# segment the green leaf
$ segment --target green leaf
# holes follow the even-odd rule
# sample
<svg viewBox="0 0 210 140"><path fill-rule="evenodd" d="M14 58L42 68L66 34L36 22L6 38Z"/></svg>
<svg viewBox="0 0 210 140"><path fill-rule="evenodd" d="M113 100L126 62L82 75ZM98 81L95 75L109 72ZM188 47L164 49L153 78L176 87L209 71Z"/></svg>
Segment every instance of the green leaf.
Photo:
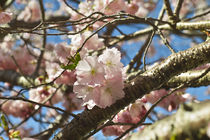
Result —
<svg viewBox="0 0 210 140"><path fill-rule="evenodd" d="M2 113L1 118L1 120L3 124L3 125L7 125L6 119L4 115Z"/></svg>
<svg viewBox="0 0 210 140"><path fill-rule="evenodd" d="M3 126L3 127L6 131L10 128L8 128L8 124L4 115L2 113L1 118L1 119Z"/></svg>
<svg viewBox="0 0 210 140"><path fill-rule="evenodd" d="M170 138L170 140L176 140L176 135L174 134L172 134Z"/></svg>
<svg viewBox="0 0 210 140"><path fill-rule="evenodd" d="M80 55L78 52L73 59L73 57L69 58L68 57L69 61L71 61L73 64L66 65L62 64L60 65L62 69L69 70L74 70L78 64L81 59Z"/></svg>
<svg viewBox="0 0 210 140"><path fill-rule="evenodd" d="M75 69L77 65L73 64L69 64L71 65L68 65L64 66L66 65L61 65L61 68L67 70L74 70Z"/></svg>
<svg viewBox="0 0 210 140"><path fill-rule="evenodd" d="M78 52L75 57L75 61L78 63L81 59L80 54Z"/></svg>
<svg viewBox="0 0 210 140"><path fill-rule="evenodd" d="M20 140L21 139L20 135L20 131L14 131L14 132L10 134L10 138L16 138Z"/></svg>

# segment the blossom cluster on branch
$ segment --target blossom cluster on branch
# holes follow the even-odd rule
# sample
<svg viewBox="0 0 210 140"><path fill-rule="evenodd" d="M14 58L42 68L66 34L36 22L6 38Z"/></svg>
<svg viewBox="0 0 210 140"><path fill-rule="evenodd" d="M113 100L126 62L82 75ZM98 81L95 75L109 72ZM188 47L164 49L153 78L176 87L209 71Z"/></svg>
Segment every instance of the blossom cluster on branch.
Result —
<svg viewBox="0 0 210 140"><path fill-rule="evenodd" d="M204 36L209 36L209 31L204 30L205 34L192 30L199 29L199 23L202 29L209 29L210 25L209 21L205 21L206 25L196 20L203 20L209 17L208 5L208 2L204 0L200 1L196 0L172 1L165 0L161 3L164 7L160 10L156 0L86 0L82 1L54 0L50 2L39 0L16 0L9 2L1 2L0 13L0 71L11 71L19 76L14 76L0 75L0 105L3 117L5 115L8 122L10 116L21 118L20 125L31 118L40 123L51 123L52 118L56 121L56 116L69 114L77 120L79 115L72 114L76 111L84 110L84 113L90 110L111 108L120 101L127 98L125 91L126 85L137 86L129 81L138 77L143 73L153 69L159 65L161 61L165 59L165 54L151 63L145 60L153 58L159 53L163 55L159 47L164 45L174 55L176 51L169 41L173 42L172 33L182 36L189 37L199 37L204 40ZM186 92L185 89L180 89L172 94L173 89L171 87L163 88L166 81L158 88L125 107L119 105L122 110L115 114L109 114L113 119L107 118L105 123L103 119L98 126L105 136L124 136L133 127L140 122L144 122L153 107L152 104L162 107L168 111L172 111L178 109L179 105L187 101L196 101L195 97ZM21 131L26 128L15 126L11 123L6 123L2 117L0 122L4 122L3 131L9 138L31 137ZM52 131L49 128L49 133L52 133L60 127L62 127L67 119L63 117L62 123L53 126ZM201 71L209 68L209 64L205 64L193 70L197 71ZM197 27L184 27L191 25L187 23L182 25L182 23L192 20L193 18ZM133 42L142 44L139 51L132 46L128 46ZM41 132L33 137L39 138L46 135L50 137L53 134L46 134ZM149 17L157 14L153 11L160 11L158 19ZM143 124L139 124L139 132L144 128ZM44 119L36 119L38 113ZM180 85L184 84L186 89L188 84L179 82ZM20 79L12 83L7 82L16 79ZM186 17L196 14L191 19ZM27 84L22 84L23 78ZM179 22L181 29L177 28ZM18 85L21 90L16 90ZM159 119L157 113L155 118ZM136 32L132 32L134 27ZM168 74L162 74L164 77ZM182 29L188 30L183 32ZM47 111L42 108L46 107ZM19 131L15 131L18 127Z"/></svg>

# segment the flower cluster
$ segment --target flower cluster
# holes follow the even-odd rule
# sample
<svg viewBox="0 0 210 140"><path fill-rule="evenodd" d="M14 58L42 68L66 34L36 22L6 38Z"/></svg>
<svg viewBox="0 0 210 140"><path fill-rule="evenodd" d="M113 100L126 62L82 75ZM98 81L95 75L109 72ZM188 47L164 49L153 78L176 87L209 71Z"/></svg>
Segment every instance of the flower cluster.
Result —
<svg viewBox="0 0 210 140"><path fill-rule="evenodd" d="M27 117L33 112L34 108L30 103L24 101L18 100L2 100L0 101L1 105L1 109L5 114L9 115L13 115L15 117L25 118ZM12 91L11 94L11 96L15 97L17 94L17 93Z"/></svg>
<svg viewBox="0 0 210 140"><path fill-rule="evenodd" d="M84 45L81 51L80 50L80 55L82 58L87 55L89 51L95 51L100 49L104 46L103 41L104 40L100 38L99 39L98 34L93 35L91 38L90 37ZM70 45L71 49L70 54L72 56L74 56L78 49L83 46L84 40L85 42L87 38L93 34L93 32L89 31L83 31L85 32L76 35L70 36L69 37L71 40L71 47Z"/></svg>
<svg viewBox="0 0 210 140"><path fill-rule="evenodd" d="M28 4L22 12L18 15L17 19L20 20L24 20L26 22L35 22L40 20L41 18L41 14L40 7L38 1L34 0L30 0L28 3Z"/></svg>
<svg viewBox="0 0 210 140"><path fill-rule="evenodd" d="M114 125L103 128L102 131L105 136L110 136L114 135L118 136L122 134L124 132L131 127L131 125L136 123L140 121L145 114L146 114L147 110L145 106L146 100L144 99L138 99L134 104L130 104L127 108L121 111L114 117L113 122L114 123L127 123L127 125Z"/></svg>
<svg viewBox="0 0 210 140"><path fill-rule="evenodd" d="M29 99L36 102L41 103L47 99L47 98L52 96L51 100L50 101L51 104L55 104L62 100L63 97L61 92L59 89L57 92L56 88L51 87L47 86L42 86L38 87L39 88L29 90ZM49 103L48 101L47 103Z"/></svg>
<svg viewBox="0 0 210 140"><path fill-rule="evenodd" d="M96 105L102 108L109 106L124 96L123 87L123 82L124 78L123 73L123 65L120 61L121 58L120 53L116 48L111 48L113 49L106 49L99 57L95 56L86 56L79 62L77 67L76 68L76 76L77 80L74 85L74 92L78 94L76 95L84 100L84 105L87 105L89 109Z"/></svg>
<svg viewBox="0 0 210 140"><path fill-rule="evenodd" d="M177 109L179 105L180 104L188 100L193 100L193 97L189 94L185 93L184 95L183 92L184 94L184 90L182 90L171 94L171 95L163 99L158 105L159 106L164 108L168 110L169 111L171 111ZM143 97L147 100L147 101L153 104L154 103L162 97L170 92L170 90L160 89L161 90L157 90L150 92L151 93Z"/></svg>
<svg viewBox="0 0 210 140"><path fill-rule="evenodd" d="M14 100L16 101L8 100L10 101L6 101L2 106L2 108L1 106L3 112L9 115L13 115L15 117L25 118L29 116L33 111L34 109L32 105L27 102L26 102L19 100Z"/></svg>
<svg viewBox="0 0 210 140"><path fill-rule="evenodd" d="M0 69L6 69L15 70L23 73L24 74L29 74L33 73L33 72L35 68L36 59L31 55L29 53L25 46L21 46L17 48L13 48L11 47L15 45L12 42L9 41L2 43L0 45Z"/></svg>
<svg viewBox="0 0 210 140"><path fill-rule="evenodd" d="M82 2L80 2L78 10L79 12L85 14L83 15L88 16L95 12L100 12L105 14L108 15L116 14L122 11L126 12L127 13L142 17L145 17L148 13L154 9L156 5L155 4L153 1L148 1L148 2L140 0L133 0L129 2L125 0L96 0L92 1L86 0ZM71 9L67 7L67 11L71 14L71 18L74 20L76 20L81 18L83 17ZM104 24L103 22L97 22L92 26L95 28L97 28ZM77 26L77 28L81 28L81 26Z"/></svg>

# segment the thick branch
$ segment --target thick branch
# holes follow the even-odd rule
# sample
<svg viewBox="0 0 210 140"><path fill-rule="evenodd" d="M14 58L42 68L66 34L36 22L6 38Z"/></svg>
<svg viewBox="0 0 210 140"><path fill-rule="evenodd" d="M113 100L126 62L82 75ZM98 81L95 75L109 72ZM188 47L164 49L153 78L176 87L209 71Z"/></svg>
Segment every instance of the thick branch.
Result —
<svg viewBox="0 0 210 140"><path fill-rule="evenodd" d="M166 84L163 85L164 88L171 88L176 87L184 83L189 83L185 86L190 87L195 87L206 86L210 85L210 72L206 74L206 75L199 79L195 81L191 82L190 81L202 74L203 70L198 70L194 71L190 71L185 73L183 73L177 76L175 76L169 80Z"/></svg>
<svg viewBox="0 0 210 140"><path fill-rule="evenodd" d="M13 29L17 29L18 26L18 28L31 29L39 25L41 21L34 22L30 22L18 21L17 19L13 19L9 24L12 29L15 28ZM58 21L64 21L69 20L70 17L68 16L52 16L50 17L46 17L45 23L46 22L54 22L56 23Z"/></svg>
<svg viewBox="0 0 210 140"><path fill-rule="evenodd" d="M78 140L81 139L91 131L113 115L131 103L133 103L136 99L140 98L151 91L156 89L160 87L164 84L171 78L183 72L185 72L202 64L206 63L210 61L210 41L197 45L185 51L180 51L182 52L175 53L170 56L157 66L151 70L147 71L133 80L129 83L125 85L124 91L126 94L124 98L118 101L114 104L104 109L95 106L92 110L87 110L80 114L79 119L74 119L60 132L53 138L57 140L59 139L66 140L70 138Z"/></svg>
<svg viewBox="0 0 210 140"><path fill-rule="evenodd" d="M199 103L183 104L177 112L177 113L171 116L159 121L152 125L147 127L141 132L134 133L126 140L169 140L174 139L178 140L185 139L195 140L202 139L209 139L206 132L208 125L210 121L210 110L209 108L210 104L210 100L207 101Z"/></svg>
<svg viewBox="0 0 210 140"><path fill-rule="evenodd" d="M203 30L210 29L210 21L198 21L194 22L178 22L176 25L176 29L182 31L180 30ZM110 46L114 45L123 40L124 41L139 37L150 33L154 30L153 27L149 27L147 28L146 28L142 30L137 31L134 33L130 35L123 35L116 37L118 38L109 43ZM176 33L176 30L175 30L169 25L167 24L163 24L165 25L160 25L157 27L161 30L169 30Z"/></svg>

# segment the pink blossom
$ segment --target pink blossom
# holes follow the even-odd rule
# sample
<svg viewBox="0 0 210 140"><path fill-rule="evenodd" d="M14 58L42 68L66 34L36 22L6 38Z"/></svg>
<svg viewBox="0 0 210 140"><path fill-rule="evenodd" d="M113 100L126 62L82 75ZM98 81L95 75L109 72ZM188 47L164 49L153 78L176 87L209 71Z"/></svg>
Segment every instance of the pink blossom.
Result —
<svg viewBox="0 0 210 140"><path fill-rule="evenodd" d="M12 16L13 14L9 12L1 12L0 10L0 24L4 24L8 23L12 20Z"/></svg>
<svg viewBox="0 0 210 140"><path fill-rule="evenodd" d="M65 43L59 43L61 44L57 44L54 49L56 55L59 59L61 63L65 63L65 65L68 61L68 59L66 58L70 57L70 52L71 50L69 45Z"/></svg>
<svg viewBox="0 0 210 140"><path fill-rule="evenodd" d="M71 47L71 53L70 51L71 56L74 56L79 48L81 47L84 40L81 34L77 34L72 36L68 36L71 40L70 49ZM80 53L80 57L82 58L86 55L87 51L87 50L84 46L81 51L78 53Z"/></svg>
<svg viewBox="0 0 210 140"><path fill-rule="evenodd" d="M144 100L140 99L135 102L135 103L130 105L125 109L121 111L114 117L113 122L116 123L131 123L133 124L139 122L144 115L145 115L147 111L144 105L145 105ZM118 136L122 134L124 132L132 126L130 125L111 125L113 126L109 126L102 129L103 134L106 136L110 136L114 135Z"/></svg>
<svg viewBox="0 0 210 140"><path fill-rule="evenodd" d="M105 8L105 12L104 10L105 14L111 15L109 14L114 14L118 12L123 11L126 9L125 1L123 0L106 0L106 4L107 4Z"/></svg>
<svg viewBox="0 0 210 140"><path fill-rule="evenodd" d="M78 82L82 84L88 84L92 85L99 84L103 83L105 79L104 76L104 69L102 64L98 62L97 57L95 56L88 56L86 57L78 63L77 67L76 68L76 73Z"/></svg>
<svg viewBox="0 0 210 140"><path fill-rule="evenodd" d="M35 0L30 0L30 1L26 7L25 7L24 11L23 11L18 15L17 19L20 20L24 20L25 22L29 21L30 22L35 22L40 20L41 19L41 15L39 3Z"/></svg>
<svg viewBox="0 0 210 140"><path fill-rule="evenodd" d="M74 71L67 70L61 75L60 75L63 71L63 70L60 65L56 63L52 63L46 62L46 71L48 75L49 79L49 81L51 81L55 79L56 77L57 79L56 78L55 83L59 84L63 84L72 85L76 80L76 76Z"/></svg>
<svg viewBox="0 0 210 140"><path fill-rule="evenodd" d="M111 126L108 126L102 129L102 131L105 137L106 136L115 136L113 135L118 136L122 134L123 134L124 131L118 126L113 126L115 125Z"/></svg>
<svg viewBox="0 0 210 140"><path fill-rule="evenodd" d="M2 51L0 51L0 69L6 69L15 70L16 68L16 66L11 57L12 56L10 56L6 53L5 53Z"/></svg>
<svg viewBox="0 0 210 140"><path fill-rule="evenodd" d="M207 4L205 0L187 0L183 1L181 10L180 11L180 17L184 17L187 13L188 15L188 12L192 10L192 9L197 7L199 10L199 6L201 9L201 7L205 7L206 3ZM172 0L171 3L175 8L177 5L177 1L176 0Z"/></svg>
<svg viewBox="0 0 210 140"><path fill-rule="evenodd" d="M79 10L80 12L86 14L84 15L89 16L93 11L93 2L88 0L84 0L86 1L80 3L79 6Z"/></svg>
<svg viewBox="0 0 210 140"><path fill-rule="evenodd" d="M138 7L138 11L134 14L137 16L142 17L148 16L146 15L156 7L156 3L152 1L144 2L146 1L136 0L135 0L131 2L134 4L137 4L139 8Z"/></svg>
<svg viewBox="0 0 210 140"><path fill-rule="evenodd" d="M105 1L107 0L95 0L94 3L94 10L97 11L102 11L102 13L105 7L107 2Z"/></svg>
<svg viewBox="0 0 210 140"><path fill-rule="evenodd" d="M29 92L29 99L33 101L38 102L40 103L44 101L50 96L53 94L55 95L51 98L51 103L54 104L58 103L58 102L62 101L63 97L63 96L60 90L58 90L55 94L56 88L51 87L47 86L41 86L35 89L30 89Z"/></svg>
<svg viewBox="0 0 210 140"><path fill-rule="evenodd" d="M145 103L144 99L142 100L143 99L138 99L135 103L130 105L129 107L129 111L132 117L132 118L136 118L138 119L133 119L135 123L136 122L137 123L138 122L140 118L144 117L144 115L145 115L147 111L145 107Z"/></svg>
<svg viewBox="0 0 210 140"><path fill-rule="evenodd" d="M99 38L98 35L99 34L97 34L93 35L90 39L89 38L85 45L85 47L89 50L97 50L102 48L104 44L103 43L103 39ZM87 31L83 33L82 36L83 40L84 40L90 36L91 36L93 32L89 31Z"/></svg>
<svg viewBox="0 0 210 140"><path fill-rule="evenodd" d="M80 98L82 98L84 103L83 105L87 105L88 108L91 109L97 104L96 101L98 101L100 96L99 91L99 86L96 86L94 87L90 85L81 85L77 82L75 82L73 90L76 94L77 92L77 97Z"/></svg>
<svg viewBox="0 0 210 140"><path fill-rule="evenodd" d="M36 61L34 57L28 53L28 51L25 46L23 47L21 47L21 46L15 49L12 50L14 51L4 52L7 49L2 49L1 47L3 46L0 46L0 69L6 69L20 71L24 74L29 74L33 73L36 65L35 66ZM12 58L13 55L15 62ZM15 60L17 63L17 65L16 66Z"/></svg>
<svg viewBox="0 0 210 140"><path fill-rule="evenodd" d="M3 50L3 52L11 54L14 48L13 48L15 44L16 40L14 37L15 36L10 35L6 35L8 36L5 36L3 40L0 44L0 48L2 52Z"/></svg>
<svg viewBox="0 0 210 140"><path fill-rule="evenodd" d="M130 14L134 14L138 11L139 7L137 4L132 1L130 1L132 2L128 4L127 2L126 5L126 12Z"/></svg>
<svg viewBox="0 0 210 140"><path fill-rule="evenodd" d="M108 79L104 82L106 83L100 87L100 97L98 102L96 102L99 107L104 108L111 105L123 97L124 97L125 94L123 90L124 86L124 85L123 81L121 77L113 77L115 78Z"/></svg>
<svg viewBox="0 0 210 140"><path fill-rule="evenodd" d="M25 118L29 116L32 112L33 110L33 106L32 106L27 102L22 101L18 100L13 101L11 100L8 101L2 105L2 111L7 114L9 115L13 115L15 117Z"/></svg>
<svg viewBox="0 0 210 140"><path fill-rule="evenodd" d="M2 111L6 114L9 115L13 115L15 117L25 118L29 116L33 111L34 110L33 106L29 103L24 101L18 100L7 100L5 103L5 100L1 100L0 103L2 104L1 107ZM10 93L13 97L17 95L17 93L12 91Z"/></svg>
<svg viewBox="0 0 210 140"><path fill-rule="evenodd" d="M101 49L104 45L103 43L103 39L100 39L96 33L95 35L94 35L90 38L88 40L84 45L81 51L80 50L80 54L81 58L85 57L86 53L89 51L97 50ZM70 43L71 47L70 46L71 50L71 56L74 56L77 51L80 47L82 47L83 44L86 39L91 35L92 35L92 32L90 31L86 31L81 34L73 35L69 36L69 37L71 40L71 45Z"/></svg>
<svg viewBox="0 0 210 140"><path fill-rule="evenodd" d="M103 53L103 54L98 57L94 56L87 56L82 59L76 67L77 81L74 85L74 92L77 93L77 97L82 98L83 98L84 104L91 108L95 105L96 105L102 108L109 106L114 103L119 99L120 99L125 96L123 91L124 85L123 80L124 82L123 71L123 65L120 61L121 55L120 57L120 52L116 49L112 48L114 49L106 49Z"/></svg>
<svg viewBox="0 0 210 140"><path fill-rule="evenodd" d="M20 46L16 51L13 51L14 54L13 55L19 67L15 66L17 67L17 71L21 71L25 74L32 74L34 72L36 65L36 61L34 57L30 54L26 48L26 46L21 48ZM19 69L20 68L22 69Z"/></svg>
<svg viewBox="0 0 210 140"><path fill-rule="evenodd" d="M178 91L174 93L173 93L169 96L162 100L158 105L159 106L160 106L168 110L169 111L173 111L171 110L177 109L178 105L183 102L184 102L189 99L189 100L193 100L193 97L188 94L184 94L182 95L178 92L184 92L182 91ZM163 96L167 94L168 94L169 91L164 89L159 89L161 90L158 90L150 92L151 93L145 96L145 98L149 101L147 102L154 103Z"/></svg>
<svg viewBox="0 0 210 140"><path fill-rule="evenodd" d="M115 78L106 80L104 84L102 85L95 86L87 85L80 85L77 81L74 85L74 92L77 93L77 97L82 98L84 102L84 104L82 105L87 105L89 109L90 109L96 105L102 108L104 108L111 105L117 101L117 100L122 98L123 96L124 98L123 83L123 82L120 77L120 79L116 77Z"/></svg>
<svg viewBox="0 0 210 140"><path fill-rule="evenodd" d="M44 56L44 59L49 62L59 62L60 61L58 57L57 57L55 45L53 44L46 44ZM37 55L38 57L40 54L40 52L38 52Z"/></svg>
<svg viewBox="0 0 210 140"><path fill-rule="evenodd" d="M58 78L57 78L55 82L58 84L60 84L73 85L76 80L76 76L74 71L71 71L67 70Z"/></svg>
<svg viewBox="0 0 210 140"><path fill-rule="evenodd" d="M110 77L112 78L113 77L116 75L120 75L119 74L121 75L121 72L119 72L123 70L123 65L120 61L121 57L121 53L115 48L111 48L113 49L107 49L102 53L104 54L100 55L98 61L99 59L99 62L105 65L105 70L107 78Z"/></svg>

